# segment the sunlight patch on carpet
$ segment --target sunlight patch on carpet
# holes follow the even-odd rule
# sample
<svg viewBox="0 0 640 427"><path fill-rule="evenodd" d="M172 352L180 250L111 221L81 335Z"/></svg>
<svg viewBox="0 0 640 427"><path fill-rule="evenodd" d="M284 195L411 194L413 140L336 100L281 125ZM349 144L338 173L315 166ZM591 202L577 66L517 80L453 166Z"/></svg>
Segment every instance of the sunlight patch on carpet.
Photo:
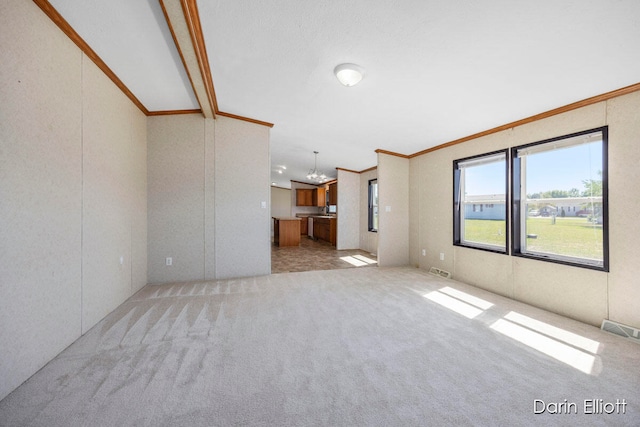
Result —
<svg viewBox="0 0 640 427"><path fill-rule="evenodd" d="M556 339L594 354L598 353L600 346L599 342L548 324L512 311L503 317L504 318L538 332Z"/></svg>
<svg viewBox="0 0 640 427"><path fill-rule="evenodd" d="M350 256L340 257L341 260L353 265L357 267L364 266L377 263L377 261L371 259L361 255L352 255L354 256Z"/></svg>
<svg viewBox="0 0 640 427"><path fill-rule="evenodd" d="M534 349L540 352L587 374L591 374L593 370L595 362L595 356L587 353L577 348L540 333L517 324L505 318L496 321L491 327L494 330ZM521 320L515 312L515 319Z"/></svg>
<svg viewBox="0 0 640 427"><path fill-rule="evenodd" d="M482 299L450 287L445 287L438 290L441 292L470 304L482 310L487 310L495 304Z"/></svg>
<svg viewBox="0 0 640 427"><path fill-rule="evenodd" d="M424 295L424 297L434 302L470 319L474 318L483 312L483 310L438 291L434 291Z"/></svg>

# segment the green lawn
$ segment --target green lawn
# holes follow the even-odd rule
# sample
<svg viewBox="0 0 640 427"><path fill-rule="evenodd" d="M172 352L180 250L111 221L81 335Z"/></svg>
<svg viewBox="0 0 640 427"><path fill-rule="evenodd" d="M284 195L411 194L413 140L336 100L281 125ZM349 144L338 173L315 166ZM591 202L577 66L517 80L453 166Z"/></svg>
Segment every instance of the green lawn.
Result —
<svg viewBox="0 0 640 427"><path fill-rule="evenodd" d="M527 219L527 226L526 235L537 235L537 238L527 238L527 249L533 251L592 259L603 259L602 244L603 235L602 226L590 222L585 218L556 218L554 225L552 217L536 217ZM485 220L465 220L465 240L487 244L504 245L505 221Z"/></svg>

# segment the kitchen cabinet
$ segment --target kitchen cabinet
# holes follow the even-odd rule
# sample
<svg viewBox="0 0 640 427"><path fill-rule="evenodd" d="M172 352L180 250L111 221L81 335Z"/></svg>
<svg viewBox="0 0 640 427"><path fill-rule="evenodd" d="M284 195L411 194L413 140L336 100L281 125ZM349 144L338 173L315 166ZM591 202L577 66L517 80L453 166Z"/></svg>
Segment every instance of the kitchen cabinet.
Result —
<svg viewBox="0 0 640 427"><path fill-rule="evenodd" d="M308 217L299 217L301 218L300 227L300 234L304 236L306 236L308 233Z"/></svg>
<svg viewBox="0 0 640 427"><path fill-rule="evenodd" d="M314 197L314 202L315 202L314 206L320 207L324 207L326 202L326 189L324 187L313 190L315 192Z"/></svg>
<svg viewBox="0 0 640 427"><path fill-rule="evenodd" d="M337 205L337 183L333 183L329 185L328 198L329 198L328 203L330 205Z"/></svg>
<svg viewBox="0 0 640 427"><path fill-rule="evenodd" d="M336 217L314 216L313 219L313 236L318 240L322 240L331 243L332 245L336 245L337 230L336 229Z"/></svg>
<svg viewBox="0 0 640 427"><path fill-rule="evenodd" d="M296 206L314 206L321 207L325 206L325 198L326 190L323 188L318 188L316 189L296 189Z"/></svg>
<svg viewBox="0 0 640 427"><path fill-rule="evenodd" d="M313 189L296 189L296 206L314 206L313 201Z"/></svg>

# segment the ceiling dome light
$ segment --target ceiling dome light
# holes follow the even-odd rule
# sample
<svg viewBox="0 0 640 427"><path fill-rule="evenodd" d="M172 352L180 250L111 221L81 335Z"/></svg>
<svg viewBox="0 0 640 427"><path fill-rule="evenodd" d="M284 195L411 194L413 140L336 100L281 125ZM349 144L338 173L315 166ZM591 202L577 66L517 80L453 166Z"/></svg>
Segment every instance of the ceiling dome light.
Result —
<svg viewBox="0 0 640 427"><path fill-rule="evenodd" d="M363 68L355 64L345 63L346 64L341 64L335 67L334 73L341 84L348 87L353 86L360 82L364 76L364 72Z"/></svg>

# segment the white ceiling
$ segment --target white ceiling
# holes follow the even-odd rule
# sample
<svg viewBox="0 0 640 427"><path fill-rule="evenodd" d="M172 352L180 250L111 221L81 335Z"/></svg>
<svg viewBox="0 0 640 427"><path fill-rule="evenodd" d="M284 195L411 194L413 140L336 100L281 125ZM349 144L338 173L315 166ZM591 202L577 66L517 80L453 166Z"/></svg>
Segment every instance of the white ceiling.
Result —
<svg viewBox="0 0 640 427"><path fill-rule="evenodd" d="M303 181L314 161L313 150L319 151L318 167L334 177L336 167L359 171L376 165L376 149L409 154L594 96L640 82L640 0L541 0L531 1L495 0L312 0L197 0L219 110L275 124L271 131L272 178L279 186L288 187L290 179ZM49 0L149 111L199 108L157 0ZM356 87L342 87L332 73L335 66L344 62L353 62L365 68L365 78ZM275 173L278 165L288 166L282 175Z"/></svg>

